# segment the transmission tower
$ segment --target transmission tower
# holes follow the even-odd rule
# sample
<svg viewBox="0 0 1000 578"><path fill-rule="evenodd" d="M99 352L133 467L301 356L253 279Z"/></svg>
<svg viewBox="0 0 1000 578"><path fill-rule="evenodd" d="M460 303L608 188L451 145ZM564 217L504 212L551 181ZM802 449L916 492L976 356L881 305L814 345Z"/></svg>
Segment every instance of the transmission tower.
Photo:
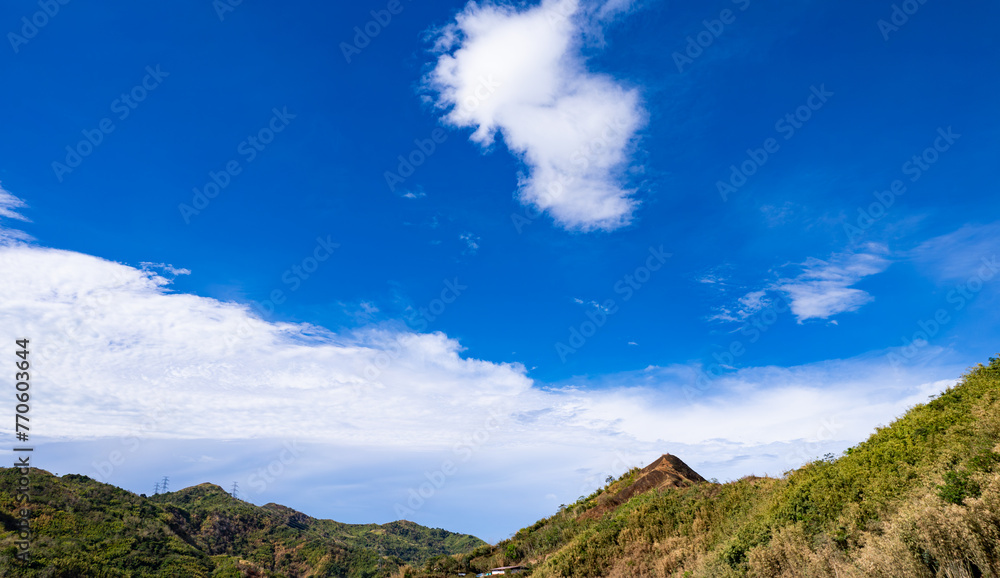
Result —
<svg viewBox="0 0 1000 578"><path fill-rule="evenodd" d="M158 482L157 481L154 487L154 495L158 494L160 490L160 483Z"/></svg>
<svg viewBox="0 0 1000 578"><path fill-rule="evenodd" d="M168 490L168 486L169 478L168 476L164 476L161 483L161 487L163 492L166 493Z"/></svg>
<svg viewBox="0 0 1000 578"><path fill-rule="evenodd" d="M238 494L238 483L234 480L231 495L234 499L239 499Z"/></svg>

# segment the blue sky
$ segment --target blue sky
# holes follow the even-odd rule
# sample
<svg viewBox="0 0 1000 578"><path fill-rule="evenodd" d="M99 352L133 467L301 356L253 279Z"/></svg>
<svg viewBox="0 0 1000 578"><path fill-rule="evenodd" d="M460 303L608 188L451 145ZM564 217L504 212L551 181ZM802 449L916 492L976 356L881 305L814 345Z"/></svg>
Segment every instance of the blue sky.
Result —
<svg viewBox="0 0 1000 578"><path fill-rule="evenodd" d="M781 473L827 451L843 450L997 350L996 250L1000 232L995 184L999 47L991 26L1000 8L990 4L838 3L560 1L501 4L391 2L260 4L199 1L117 8L54 1L4 4L4 139L0 140L0 226L4 338L29 335L39 346L35 406L40 466L60 473L81 472L142 493L166 473L174 486L239 481L253 502L278 501L314 515L353 523L406 519L497 540L598 486L597 481L670 450L708 478ZM259 472L277 459L282 473L264 484ZM113 451L124 451L122 464L102 469ZM432 496L406 503L422 486ZM437 475L451 459L458 473Z"/></svg>

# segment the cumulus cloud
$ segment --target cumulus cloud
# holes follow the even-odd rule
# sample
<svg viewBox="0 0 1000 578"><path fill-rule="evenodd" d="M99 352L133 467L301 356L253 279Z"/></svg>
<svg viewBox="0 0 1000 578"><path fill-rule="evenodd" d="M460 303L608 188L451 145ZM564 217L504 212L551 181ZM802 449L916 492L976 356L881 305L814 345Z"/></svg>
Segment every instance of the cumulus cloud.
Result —
<svg viewBox="0 0 1000 578"><path fill-rule="evenodd" d="M161 406L167 409L150 435L169 438L251 438L280 436L290 419L311 439L382 445L447 443L467 430L478 418L496 408L531 423L531 440L547 439L556 445L623 435L646 443L661 440L692 443L713 437L765 441L804 435L802 431L774 426L785 412L768 410L780 396L803 413L828 410L830 398L792 394L795 389L815 390L816 377L791 372L783 389L773 372L739 395L739 401L686 407L682 396L668 390L695 378L678 372L646 382L656 387L637 388L623 379L616 387L543 389L535 385L522 365L465 358L460 343L440 333L419 334L391 325L368 326L348 334L336 334L314 325L266 322L254 316L247 306L167 290L171 281L149 271L77 253L22 244L0 248L0 293L13 297L0 302L0 320L5 330L31 336L38 346L33 353L45 386L36 411L44 415L49 436L75 439L125 434L141 416ZM758 403L761 412L745 412L747 403ZM758 420L756 430L745 420ZM676 408L669 421L661 419Z"/></svg>
<svg viewBox="0 0 1000 578"><path fill-rule="evenodd" d="M510 492L498 498L497 516L511 516L528 492L555 493L564 501L595 489L605 477L651 461L662 452L675 452L704 475L727 479L750 473L778 473L817 456L846 447L945 384L920 364L892 371L883 357L788 368L749 368L718 378L692 398L684 394L697 379L696 367L674 366L606 376L601 384L578 380L549 386L532 381L523 365L467 357L460 342L441 333L419 334L393 323L369 325L342 334L309 324L264 322L245 305L171 291L172 276L187 271L159 263L134 267L75 252L11 242L0 248L0 342L29 337L35 389L32 410L40 425L32 440L49 448L51 469L86 473L114 483L146 483L151 468L182 455L184 478L193 484L209 479L244 480L281 450L282 440L295 439L309 449L282 482L257 495L262 501L300 499L304 486L320 504L349 495L381 507L388 520L399 516L393 504L447 458L461 463L461 475L445 491L462 495L454 501L443 498L412 516L432 525L441 511L466 512L482 500L476 489L501 481ZM141 439L144 450L112 470L107 467L109 452L133 446L117 441ZM358 489L319 482L333 473L358 479ZM354 471L340 463L347 455L360 461ZM854 271L849 259L840 267Z"/></svg>
<svg viewBox="0 0 1000 578"><path fill-rule="evenodd" d="M614 229L629 223L636 205L632 190L625 186L624 179L636 133L645 120L638 92L621 84L610 76L588 71L580 49L585 32L631 4L620 0L586 8L576 0L546 0L537 6L521 10L508 5L469 3L453 23L435 32L436 61L425 82L448 125L475 129L470 139L488 149L500 132L508 149L523 161L528 171L519 178L519 200L548 213L563 227L577 230Z"/></svg>
<svg viewBox="0 0 1000 578"><path fill-rule="evenodd" d="M620 375L613 387L538 388L521 365L465 358L460 343L440 333L418 334L390 325L371 326L344 335L306 324L270 323L255 317L246 306L167 291L170 281L152 272L77 253L21 244L0 248L0 293L13 297L0 302L0 320L5 331L31 336L39 390L36 411L48 437L75 440L127 435L156 414L155 423L142 426L147 435L158 438L238 439L281 438L293 422L300 438L358 446L445 448L475 429L485 416L498 411L511 425L497 441L513 451L522 446L575 449L582 456L594 448L628 448L653 456L671 442L696 446L718 437L738 443L744 453L759 445L809 437L812 424L833 409L870 420L894 412L922 382L916 379L887 381L874 371L867 380L844 382L841 369L821 368L743 372L717 381L717 392L688 403L678 390L694 379L694 372L642 373L643 382L631 382ZM866 428L853 428L852 437Z"/></svg>

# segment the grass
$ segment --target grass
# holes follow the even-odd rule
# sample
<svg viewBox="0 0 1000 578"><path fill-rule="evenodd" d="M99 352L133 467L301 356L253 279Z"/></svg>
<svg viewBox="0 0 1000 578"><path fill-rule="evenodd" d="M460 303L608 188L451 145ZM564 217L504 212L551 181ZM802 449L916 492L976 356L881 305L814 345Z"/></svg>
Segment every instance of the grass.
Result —
<svg viewBox="0 0 1000 578"><path fill-rule="evenodd" d="M480 572L491 567L518 563L529 565L536 578L573 577L639 578L658 576L699 577L970 576L1000 577L1000 359L991 358L989 364L972 368L954 387L915 407L889 426L877 429L870 438L839 456L817 460L778 478L747 478L724 484L705 482L685 488L654 490L636 496L615 509L593 516L603 493L616 493L633 481L636 470L497 545L480 548L446 562L436 559L419 571L403 567L399 576L449 576L460 570Z"/></svg>

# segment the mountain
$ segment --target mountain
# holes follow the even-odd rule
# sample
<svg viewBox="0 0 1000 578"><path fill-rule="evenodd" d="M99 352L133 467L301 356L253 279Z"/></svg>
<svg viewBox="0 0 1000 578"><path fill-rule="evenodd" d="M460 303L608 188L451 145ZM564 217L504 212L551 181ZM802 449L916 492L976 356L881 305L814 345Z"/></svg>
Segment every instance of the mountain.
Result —
<svg viewBox="0 0 1000 578"><path fill-rule="evenodd" d="M19 474L14 468L0 468L0 576L91 577L158 576L211 578L320 576L437 578L522 564L534 578L569 577L595 578L698 577L1000 577L1000 359L972 368L954 385L837 457L829 455L776 478L750 476L724 484L706 481L676 456L665 455L643 469L635 468L586 497L493 546L474 538L401 521L383 525L352 525L317 519L274 503L259 507L235 499L210 483L146 498L79 475L54 476L42 470L31 469L32 562L26 566L14 558L21 505L15 500Z"/></svg>
<svg viewBox="0 0 1000 578"><path fill-rule="evenodd" d="M354 578L386 576L405 563L419 565L431 557L465 552L485 544L477 538L399 521L381 525L373 524L355 525L314 518L275 503L259 507L234 498L219 486L206 483L176 491L146 497L79 475L55 476L43 470L30 468L31 559L28 565L17 559L16 537L22 505L15 498L20 472L14 468L0 468L0 576L103 577L268 577L347 576Z"/></svg>
<svg viewBox="0 0 1000 578"><path fill-rule="evenodd" d="M913 408L887 427L879 427L869 439L837 456L829 455L776 478L751 476L724 484L707 482L675 456L665 455L641 470L636 468L602 488L494 546L482 546L466 554L432 558L420 569L404 566L398 575L406 577L456 576L459 571L476 572L507 565L527 565L532 578L569 577L595 578L696 577L950 577L955 578L1000 577L1000 359L991 358L989 365L972 368L952 388Z"/></svg>

